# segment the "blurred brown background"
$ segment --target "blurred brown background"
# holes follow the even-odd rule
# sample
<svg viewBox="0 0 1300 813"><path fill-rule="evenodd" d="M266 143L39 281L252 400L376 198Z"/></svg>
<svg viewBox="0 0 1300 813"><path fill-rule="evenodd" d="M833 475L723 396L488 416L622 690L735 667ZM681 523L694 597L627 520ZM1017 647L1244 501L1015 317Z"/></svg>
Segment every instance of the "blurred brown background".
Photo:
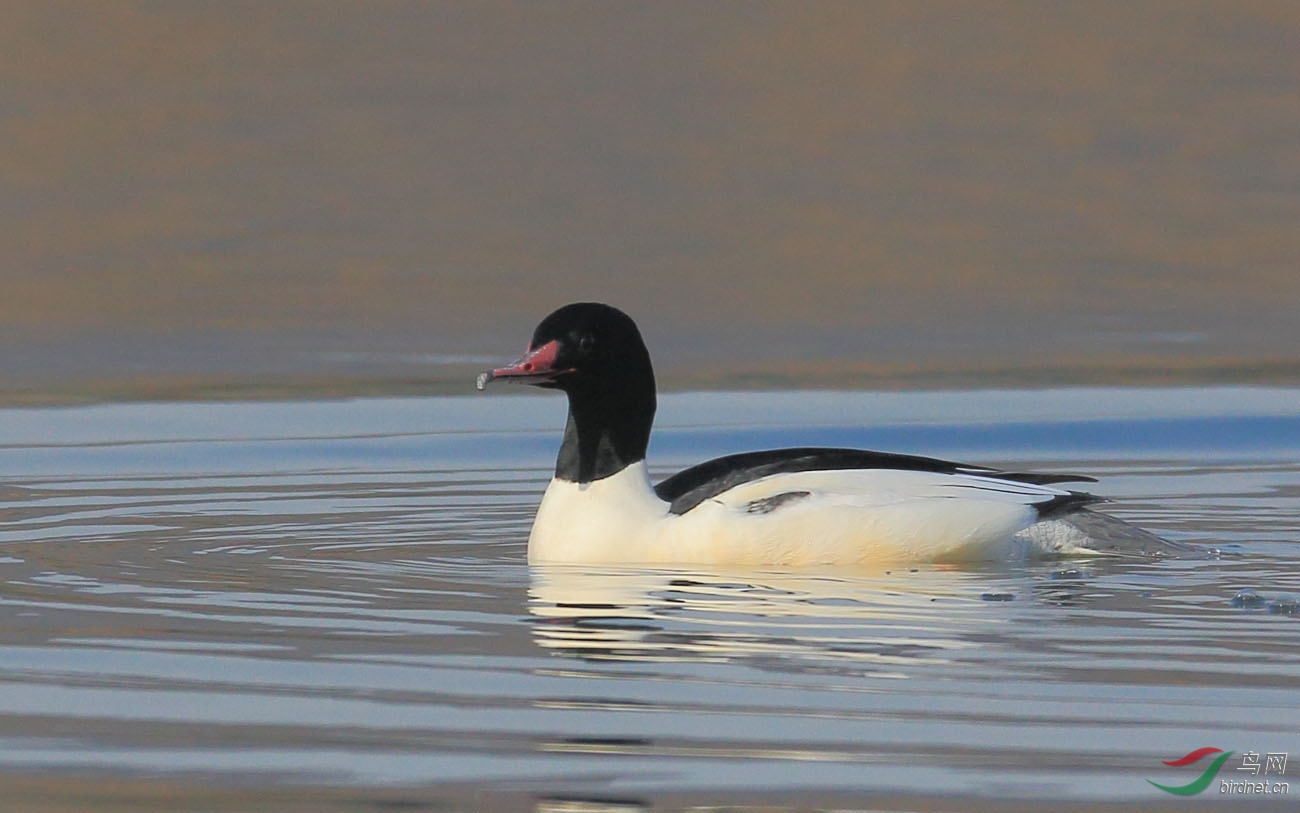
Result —
<svg viewBox="0 0 1300 813"><path fill-rule="evenodd" d="M0 395L8 399L469 390L467 371L520 349L540 316L571 299L605 299L637 316L668 382L680 386L883 386L1300 379L1300 3L671 3L5 2L0 50Z"/></svg>

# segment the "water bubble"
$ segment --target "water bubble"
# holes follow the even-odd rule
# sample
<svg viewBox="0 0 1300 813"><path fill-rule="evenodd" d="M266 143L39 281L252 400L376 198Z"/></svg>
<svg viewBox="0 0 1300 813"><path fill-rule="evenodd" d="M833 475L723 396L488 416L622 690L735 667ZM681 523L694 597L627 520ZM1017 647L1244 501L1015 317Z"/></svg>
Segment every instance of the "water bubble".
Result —
<svg viewBox="0 0 1300 813"><path fill-rule="evenodd" d="M1085 573L1076 569L1065 569L1051 573L1049 577L1053 580L1083 580L1087 577Z"/></svg>
<svg viewBox="0 0 1300 813"><path fill-rule="evenodd" d="M1287 596L1280 597L1270 602L1267 606L1267 610L1269 614L1292 616L1300 616L1300 601L1293 597Z"/></svg>
<svg viewBox="0 0 1300 813"><path fill-rule="evenodd" d="M1247 590L1243 590L1238 592L1229 602L1232 607L1247 609L1258 609L1264 607L1267 603L1267 599L1255 591Z"/></svg>

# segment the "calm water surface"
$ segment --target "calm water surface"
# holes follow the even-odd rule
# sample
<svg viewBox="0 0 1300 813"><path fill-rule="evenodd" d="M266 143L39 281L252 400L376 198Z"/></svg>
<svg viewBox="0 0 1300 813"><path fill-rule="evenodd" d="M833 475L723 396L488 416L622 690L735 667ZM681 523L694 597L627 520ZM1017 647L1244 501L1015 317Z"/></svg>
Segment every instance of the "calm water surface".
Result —
<svg viewBox="0 0 1300 813"><path fill-rule="evenodd" d="M1203 768L1160 765L1203 745L1241 752L1300 752L1300 574L1300 390L1244 388L1192 390L1070 390L1037 392L694 394L664 396L651 460L660 475L707 456L774 444L848 444L1093 474L1113 513L1196 547L1202 556L1162 562L1049 561L982 569L928 567L873 573L527 567L526 531L552 463L564 407L558 399L517 396L218 404L162 403L0 410L0 785L13 805L185 809L262 804L277 810L414 806L592 809L711 804L981 806L1068 801L1082 807L1188 803L1146 783L1186 784ZM1286 799L1253 797L1251 810L1283 805Z"/></svg>

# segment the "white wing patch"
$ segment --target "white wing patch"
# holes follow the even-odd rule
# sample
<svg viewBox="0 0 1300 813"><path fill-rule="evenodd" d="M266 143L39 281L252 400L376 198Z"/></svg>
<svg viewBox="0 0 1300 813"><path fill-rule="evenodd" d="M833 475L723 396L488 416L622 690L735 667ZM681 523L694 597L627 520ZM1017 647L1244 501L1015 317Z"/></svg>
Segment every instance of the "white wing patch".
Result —
<svg viewBox="0 0 1300 813"><path fill-rule="evenodd" d="M712 498L716 502L733 507L770 499L784 493L807 491L814 500L827 499L869 507L877 507L918 500L948 499L989 501L1023 507L1050 500L1069 493L1053 487L967 474L951 474L880 469L819 471L776 474L739 485Z"/></svg>

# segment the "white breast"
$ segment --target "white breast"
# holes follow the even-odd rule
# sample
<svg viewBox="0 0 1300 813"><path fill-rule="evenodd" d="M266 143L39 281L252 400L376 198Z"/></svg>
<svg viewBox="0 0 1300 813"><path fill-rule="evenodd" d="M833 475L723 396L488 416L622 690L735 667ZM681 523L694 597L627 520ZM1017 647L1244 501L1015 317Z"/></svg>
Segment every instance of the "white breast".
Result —
<svg viewBox="0 0 1300 813"><path fill-rule="evenodd" d="M658 529L669 518L668 505L655 495L643 460L627 467L615 475L583 484L552 478L539 507L529 539L528 556L530 562L644 562Z"/></svg>

